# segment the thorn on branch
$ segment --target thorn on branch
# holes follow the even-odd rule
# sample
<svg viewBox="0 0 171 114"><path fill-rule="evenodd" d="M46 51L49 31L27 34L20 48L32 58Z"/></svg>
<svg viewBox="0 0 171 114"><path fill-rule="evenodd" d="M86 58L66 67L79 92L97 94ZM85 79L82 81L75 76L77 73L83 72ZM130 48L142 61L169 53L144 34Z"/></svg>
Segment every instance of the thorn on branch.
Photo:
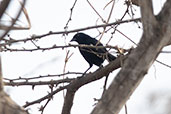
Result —
<svg viewBox="0 0 171 114"><path fill-rule="evenodd" d="M36 85L32 85L32 90L34 90L35 86Z"/></svg>

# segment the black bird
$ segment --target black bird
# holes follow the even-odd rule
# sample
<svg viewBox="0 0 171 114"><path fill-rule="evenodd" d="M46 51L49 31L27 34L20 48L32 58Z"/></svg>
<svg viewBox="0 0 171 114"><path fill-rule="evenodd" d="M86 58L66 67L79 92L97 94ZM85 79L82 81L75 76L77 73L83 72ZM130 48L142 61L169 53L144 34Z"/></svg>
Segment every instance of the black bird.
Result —
<svg viewBox="0 0 171 114"><path fill-rule="evenodd" d="M80 52L84 58L89 64L89 68L85 71L83 75L90 69L93 65L94 64L100 67L106 58L109 62L115 60L116 58L116 57L109 53L108 52L105 47L99 48L101 47L97 48L99 47L79 47ZM96 46L103 46L99 41L94 38L93 38L86 34L82 33L77 33L77 35L76 33L71 41L75 41L79 44L85 45Z"/></svg>

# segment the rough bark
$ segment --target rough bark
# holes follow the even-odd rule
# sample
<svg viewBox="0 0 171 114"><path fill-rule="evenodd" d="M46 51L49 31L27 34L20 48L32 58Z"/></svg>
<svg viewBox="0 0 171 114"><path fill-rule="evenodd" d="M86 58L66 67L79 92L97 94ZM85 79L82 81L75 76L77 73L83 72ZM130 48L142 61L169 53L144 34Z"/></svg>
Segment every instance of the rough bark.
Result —
<svg viewBox="0 0 171 114"><path fill-rule="evenodd" d="M139 0L140 5L141 9L142 18L143 30L143 35L136 49L134 49L125 61L122 68L113 81L106 92L104 94L101 99L92 112L92 114L118 114L121 109L126 102L137 87L140 83L144 77L148 70L155 60L162 48L167 45L170 40L171 42L171 34L170 36L171 30L171 1L169 0L166 2L162 10L156 18L153 13L152 1L150 0Z"/></svg>
<svg viewBox="0 0 171 114"><path fill-rule="evenodd" d="M1 57L0 59L0 114L28 114L24 109L16 104L3 90L3 81L2 78L3 80L2 76L2 72Z"/></svg>
<svg viewBox="0 0 171 114"><path fill-rule="evenodd" d="M3 82L2 68L1 57L0 60L0 114L28 114L27 111L26 111L21 107L14 102L4 91L3 88L4 87ZM0 19L1 19L8 6L9 6L10 0L3 0L2 2L1 0L0 9L1 9L0 12ZM19 13L17 18L16 17L15 21L13 19L13 24L12 23L11 27L7 28L9 29L5 31L4 36L8 33L9 30L10 32L10 29L17 19L18 19L19 16L21 12L20 10L20 13ZM1 39L3 38L3 34L0 38ZM24 7L24 6L25 5L21 6ZM25 4L25 1L24 2Z"/></svg>
<svg viewBox="0 0 171 114"><path fill-rule="evenodd" d="M0 91L0 114L28 114L24 109L16 104L4 91Z"/></svg>

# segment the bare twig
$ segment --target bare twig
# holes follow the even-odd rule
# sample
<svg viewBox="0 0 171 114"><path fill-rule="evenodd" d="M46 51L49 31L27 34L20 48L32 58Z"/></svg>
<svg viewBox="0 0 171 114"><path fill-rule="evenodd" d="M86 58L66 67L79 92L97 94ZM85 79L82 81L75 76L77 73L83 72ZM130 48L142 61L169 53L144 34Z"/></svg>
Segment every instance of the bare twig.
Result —
<svg viewBox="0 0 171 114"><path fill-rule="evenodd" d="M75 0L74 4L73 5L70 10L70 16L64 28L66 31L68 28L69 23L72 19L72 16L73 10L77 2L77 0Z"/></svg>
<svg viewBox="0 0 171 114"><path fill-rule="evenodd" d="M46 101L45 105L40 107L39 110L40 112L41 110L41 114L43 114L44 110L49 102L50 102L51 99L50 98Z"/></svg>
<svg viewBox="0 0 171 114"><path fill-rule="evenodd" d="M29 17L29 16L25 7L24 6L22 10L25 17L27 21L28 25L24 26L26 25L23 26L17 23L17 22L24 23L18 19L17 19L15 24L14 22L14 24L11 28L11 30L27 30L31 28L31 23ZM2 30L6 30L10 27L8 25L1 23L0 28ZM9 12L5 12L5 14L11 19L6 22L12 23L14 19L15 20L15 18L14 18L9 14L7 13ZM17 0L22 7L22 5L23 3L19 0Z"/></svg>
<svg viewBox="0 0 171 114"><path fill-rule="evenodd" d="M109 4L113 2L113 0L111 0L111 1L107 3L103 9L104 11L105 9Z"/></svg>
<svg viewBox="0 0 171 114"><path fill-rule="evenodd" d="M171 66L162 62L158 60L155 61L162 65L167 66L165 67L171 68Z"/></svg>
<svg viewBox="0 0 171 114"><path fill-rule="evenodd" d="M109 14L107 21L105 21L105 24L108 24L113 11L114 6L115 2L115 0L111 0L113 1L112 7ZM100 41L102 38L105 32L106 28L106 27L105 25L102 33L99 39L97 45L96 43L96 47L100 42Z"/></svg>
<svg viewBox="0 0 171 114"><path fill-rule="evenodd" d="M118 24L114 25L116 26L110 26L112 27L107 30L108 31L112 28L115 30L111 33L112 35L113 37L113 35L117 29L116 28L120 25ZM129 5L127 3L127 8L125 12L121 18L121 20L120 18L121 22L126 15L128 13ZM111 37L107 43L107 44L111 41L112 37Z"/></svg>
<svg viewBox="0 0 171 114"><path fill-rule="evenodd" d="M65 78L67 79L56 80L44 81L30 82L26 81L20 82L16 82L12 81L8 82L4 82L6 86L31 86L46 85L57 85L63 83L68 83L72 81L73 80L75 79L73 78Z"/></svg>
<svg viewBox="0 0 171 114"><path fill-rule="evenodd" d="M87 0L88 3L98 16L99 16L103 23L107 23L106 22L103 18L94 7L89 1L90 0Z"/></svg>
<svg viewBox="0 0 171 114"><path fill-rule="evenodd" d="M116 29L114 29L118 32L130 41L135 45L137 46L137 44L130 38L120 31L121 30Z"/></svg>
<svg viewBox="0 0 171 114"><path fill-rule="evenodd" d="M161 51L161 53L163 53L170 54L171 52L171 51Z"/></svg>
<svg viewBox="0 0 171 114"><path fill-rule="evenodd" d="M42 75L34 77L28 78L21 77L13 79L4 78L4 80L10 81L14 81L12 82L17 81L25 80L26 81L33 80L37 79L35 80L45 78L56 77L60 77L66 75L72 75L70 74L78 75L78 74L82 75L84 73L78 72L68 72L66 73L62 74L64 73L60 74L56 74L54 75L50 74L46 75Z"/></svg>
<svg viewBox="0 0 171 114"><path fill-rule="evenodd" d="M23 107L25 108L29 106L37 103L41 103L43 101L47 99L52 98L52 96L61 91L65 89L66 89L67 86L63 86L65 87L61 87L57 89L45 96L34 101L30 102L26 102L26 103Z"/></svg>
<svg viewBox="0 0 171 114"><path fill-rule="evenodd" d="M26 0L24 0L22 5L15 18L12 22L10 26L5 30L5 34L4 32L0 37L0 40L2 40L7 34L11 29L15 23L16 21L19 17L23 9L26 2Z"/></svg>
<svg viewBox="0 0 171 114"><path fill-rule="evenodd" d="M91 82L94 81L95 81L101 78L107 74L115 69L116 69L120 67L120 61L119 59L116 61L114 61L103 68L100 68L102 69L96 71L96 72L89 74L87 74L87 76L80 78L78 78L74 80L69 84L65 86L61 87L60 87L54 91L52 91L52 92L48 94L43 97L31 102L26 102L26 104L22 107L26 107L25 108L29 106L33 105L37 103L39 103L47 99L52 98L52 96L53 96L57 93L65 89L74 88L74 90L79 88L86 84ZM67 101L65 100L65 102L69 102ZM71 103L67 104L67 105L71 105L69 104ZM65 105L63 108L63 110L65 106L66 107ZM69 114L68 112L67 114Z"/></svg>
<svg viewBox="0 0 171 114"><path fill-rule="evenodd" d="M42 48L40 47L31 49L27 49L21 48L23 49L14 49L6 47L2 50L5 51L15 52L16 50L16 52L23 51L27 51L31 52L36 51L43 51L55 49L62 48L62 49L72 47L76 48L74 47L82 47L97 48L103 48L106 47L104 48L118 49L114 46L109 46L111 45L103 46L97 46L83 45L74 45L68 44L70 45L61 46L57 46L55 45L51 47ZM72 56L72 55L73 54L69 55Z"/></svg>
<svg viewBox="0 0 171 114"><path fill-rule="evenodd" d="M66 55L64 63L63 73L65 73L66 69L66 64L67 66L68 61L72 55L73 53L70 55L69 54L70 50L69 52L66 48ZM65 97L65 91L63 91L63 97ZM63 80L65 78L63 74ZM64 87L64 82L63 85Z"/></svg>
<svg viewBox="0 0 171 114"><path fill-rule="evenodd" d="M4 46L19 42L25 42L33 40L40 39L47 36L54 35L63 34L67 34L77 32L86 30L99 28L103 27L107 27L113 25L127 23L131 22L140 21L140 18L135 18L137 19L131 19L120 21L121 20L107 24L103 24L94 26L91 26L83 28L76 29L67 31L63 31L53 32L51 31L45 34L39 35L32 35L31 37L18 40L14 40L10 41L9 39L9 41L5 43L1 43L0 45L1 47Z"/></svg>
<svg viewBox="0 0 171 114"><path fill-rule="evenodd" d="M125 106L125 114L128 114L127 107L126 103Z"/></svg>

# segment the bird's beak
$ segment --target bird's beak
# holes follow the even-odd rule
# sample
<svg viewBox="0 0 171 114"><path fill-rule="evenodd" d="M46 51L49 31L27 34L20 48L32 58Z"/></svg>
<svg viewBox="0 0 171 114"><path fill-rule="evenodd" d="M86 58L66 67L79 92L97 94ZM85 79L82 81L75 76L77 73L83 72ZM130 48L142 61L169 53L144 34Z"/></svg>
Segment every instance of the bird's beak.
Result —
<svg viewBox="0 0 171 114"><path fill-rule="evenodd" d="M69 42L76 41L76 39L75 38L71 38L73 39Z"/></svg>

